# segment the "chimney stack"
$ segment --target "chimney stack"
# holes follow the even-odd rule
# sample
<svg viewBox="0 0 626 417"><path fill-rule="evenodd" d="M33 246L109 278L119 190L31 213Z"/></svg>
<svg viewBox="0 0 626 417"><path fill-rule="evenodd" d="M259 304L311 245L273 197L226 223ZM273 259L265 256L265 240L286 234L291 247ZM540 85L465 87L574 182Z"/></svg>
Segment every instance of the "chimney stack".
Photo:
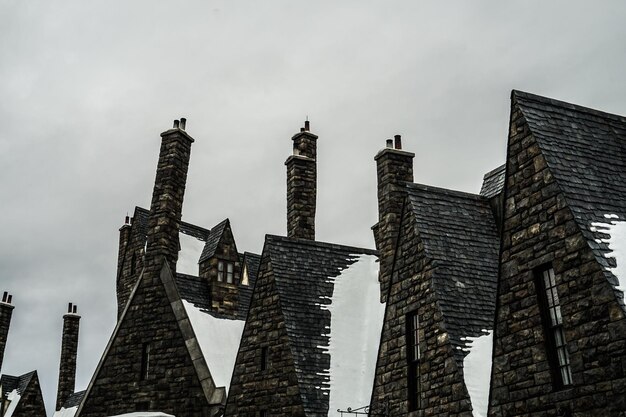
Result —
<svg viewBox="0 0 626 417"><path fill-rule="evenodd" d="M373 229L376 247L380 255L379 281L381 286L381 301L386 302L387 293L395 251L395 244L399 230L401 214L405 195L404 188L404 183L413 181L413 165L414 153L402 151L401 135L395 135L393 141L390 139L386 140L386 147L377 153L375 158L377 165L378 203L379 222L371 228Z"/></svg>
<svg viewBox="0 0 626 417"><path fill-rule="evenodd" d="M4 355L12 314L14 307L11 303L12 301L12 296L6 290L2 296L2 300L0 303L0 372L2 369L3 357Z"/></svg>
<svg viewBox="0 0 626 417"><path fill-rule="evenodd" d="M56 405L56 410L59 411L67 399L74 393L75 387L76 368L78 341L79 327L80 317L77 313L77 306L70 303L68 305L68 312L63 317L63 327L59 375Z"/></svg>
<svg viewBox="0 0 626 417"><path fill-rule="evenodd" d="M148 220L146 249L144 265L144 271L153 268L158 269L153 277L157 277L162 265L162 258L169 263L170 268L174 273L179 251L179 233L184 195L191 149L194 139L180 128L181 124L177 119L173 128L166 131L161 134L162 139L151 205ZM183 117L181 127L185 127L186 121Z"/></svg>
<svg viewBox="0 0 626 417"><path fill-rule="evenodd" d="M319 137L309 132L310 126L308 119L302 129L292 137L293 145L293 155L289 156L285 163L287 167L287 237L315 240L316 186L317 182L316 163L316 142Z"/></svg>

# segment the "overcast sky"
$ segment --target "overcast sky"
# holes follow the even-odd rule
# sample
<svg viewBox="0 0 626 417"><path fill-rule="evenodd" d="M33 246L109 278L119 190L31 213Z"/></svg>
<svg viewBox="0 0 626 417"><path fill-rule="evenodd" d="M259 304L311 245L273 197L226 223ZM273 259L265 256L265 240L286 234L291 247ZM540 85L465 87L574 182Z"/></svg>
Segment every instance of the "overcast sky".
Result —
<svg viewBox="0 0 626 417"><path fill-rule="evenodd" d="M261 251L265 233L285 235L285 159L291 154L291 137L309 116L312 131L318 135L318 178L317 239L373 248L371 226L377 221L374 155L393 134L403 134L404 149L415 152L415 182L474 192L479 190L483 173L504 163L511 89L519 89L624 115L626 111L625 63L626 59L626 2L548 1L460 1L456 2L380 1L257 1L46 1L0 0L0 289L13 293L15 309L2 372L15 375L38 369L49 413L54 411L62 321L68 300L76 303L82 316L79 345L77 391L86 388L115 323L115 274L119 228L136 204L148 208L153 185L161 132L171 127L173 119L187 117L187 132L194 137L183 215L185 221L209 228L229 216L240 251Z"/></svg>

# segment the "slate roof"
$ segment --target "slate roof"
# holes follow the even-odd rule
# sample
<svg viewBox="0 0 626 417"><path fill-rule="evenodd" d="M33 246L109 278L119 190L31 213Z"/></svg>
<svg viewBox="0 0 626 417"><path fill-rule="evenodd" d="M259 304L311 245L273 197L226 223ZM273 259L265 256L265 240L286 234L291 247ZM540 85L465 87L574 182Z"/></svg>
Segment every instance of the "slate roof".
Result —
<svg viewBox="0 0 626 417"><path fill-rule="evenodd" d="M2 375L0 378L0 384L2 387L2 396L5 401L11 392L16 389L21 396L25 392L32 379L33 375L35 375L36 371L31 371L31 372L24 374L20 376Z"/></svg>
<svg viewBox="0 0 626 417"><path fill-rule="evenodd" d="M513 104L518 106L534 137L580 228L594 252L598 262L606 268L615 266L615 259L604 257L610 252L606 243L600 241L605 235L599 231L591 232L591 222L608 223L605 214L616 214L622 222L626 219L626 117L615 115L560 101L514 90L512 95ZM617 279L607 270L607 278L613 285L617 285ZM616 290L619 300L623 300L623 295Z"/></svg>
<svg viewBox="0 0 626 417"><path fill-rule="evenodd" d="M504 185L506 172L505 171L506 165L504 164L488 172L484 176L482 186L479 194L484 197L491 198L502 192Z"/></svg>
<svg viewBox="0 0 626 417"><path fill-rule="evenodd" d="M242 285L240 279L239 287L239 311L240 317L246 318L251 300L254 287L260 266L261 256L250 252L245 252L240 258L242 259L242 263L247 267L248 272L249 286Z"/></svg>
<svg viewBox="0 0 626 417"><path fill-rule="evenodd" d="M425 255L437 266L433 283L442 312L444 323L454 350L457 363L462 368L463 358L467 354L465 337L475 337L485 334L484 329L489 330L493 329L498 272L499 240L494 217L487 198L477 195L417 184L407 184L407 196L408 208L415 218L417 231L424 246Z"/></svg>
<svg viewBox="0 0 626 417"><path fill-rule="evenodd" d="M329 344L328 330L330 326L330 311L320 308L320 299L332 299L334 284L332 278L339 276L341 271L357 261L361 254L376 255L376 251L327 243L268 235L265 242L264 254L270 257L274 277L285 321L286 330L289 337L303 404L306 415L326 415L328 411L328 395L324 390L329 384L329 376L324 374L330 368L330 357L323 348Z"/></svg>
<svg viewBox="0 0 626 417"><path fill-rule="evenodd" d="M210 234L206 240L206 243L201 255L199 262L201 262L214 256L222 236L226 227L229 223L229 219L225 219L212 228Z"/></svg>
<svg viewBox="0 0 626 417"><path fill-rule="evenodd" d="M147 238L149 210L139 207L135 207L135 210L133 220L133 226L137 225L140 235L143 239ZM180 228L180 232L197 238L197 239L205 241L209 238L210 230L185 222L181 222Z"/></svg>
<svg viewBox="0 0 626 417"><path fill-rule="evenodd" d="M79 406L84 396L86 391L84 390L82 391L76 392L70 395L63 405L64 408L68 409L70 408Z"/></svg>

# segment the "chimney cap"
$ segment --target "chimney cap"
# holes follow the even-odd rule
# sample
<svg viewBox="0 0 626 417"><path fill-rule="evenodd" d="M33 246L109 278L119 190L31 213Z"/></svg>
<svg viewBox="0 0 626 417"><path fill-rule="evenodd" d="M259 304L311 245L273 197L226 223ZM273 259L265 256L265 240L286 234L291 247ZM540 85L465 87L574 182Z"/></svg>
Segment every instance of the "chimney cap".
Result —
<svg viewBox="0 0 626 417"><path fill-rule="evenodd" d="M1 302L5 304L11 304L12 302L12 295L7 292L9 291L4 291L2 296L2 300Z"/></svg>

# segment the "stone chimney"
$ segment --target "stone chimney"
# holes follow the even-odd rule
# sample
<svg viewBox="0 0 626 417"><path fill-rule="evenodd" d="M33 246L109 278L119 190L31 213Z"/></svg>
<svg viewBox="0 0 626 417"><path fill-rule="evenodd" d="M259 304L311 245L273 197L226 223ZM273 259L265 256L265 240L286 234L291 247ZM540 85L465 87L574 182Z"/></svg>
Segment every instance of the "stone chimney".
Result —
<svg viewBox="0 0 626 417"><path fill-rule="evenodd" d="M148 223L147 242L144 266L144 270L157 268L157 277L162 264L160 260L163 256L173 272L178 258L179 246L179 232L182 214L182 209L191 149L194 139L185 132L186 121L184 118L179 121L175 119L173 128L166 131L161 134L162 139Z"/></svg>
<svg viewBox="0 0 626 417"><path fill-rule="evenodd" d="M395 244L399 230L401 213L405 194L403 184L414 181L413 172L413 161L415 154L402 150L401 135L395 135L394 140L388 139L386 143L386 147L374 157L377 165L378 201L379 222L371 228L373 229L376 247L379 252L380 260L379 279L381 287L381 301L386 302L386 300L395 250Z"/></svg>
<svg viewBox="0 0 626 417"><path fill-rule="evenodd" d="M2 296L2 300L0 303L0 372L2 369L3 357L4 355L12 314L14 307L11 303L12 301L12 295L5 291Z"/></svg>
<svg viewBox="0 0 626 417"><path fill-rule="evenodd" d="M316 185L317 181L316 164L316 142L319 137L309 132L310 127L308 119L304 127L292 137L293 145L293 154L284 162L287 167L287 237L315 240Z"/></svg>
<svg viewBox="0 0 626 417"><path fill-rule="evenodd" d="M118 278L122 272L124 257L128 243L129 243L131 232L131 226L130 219L128 215L126 215L124 224L119 230L120 235L119 236L118 261L117 276L118 274Z"/></svg>
<svg viewBox="0 0 626 417"><path fill-rule="evenodd" d="M68 305L68 312L63 317L63 326L61 352L56 405L56 410L59 411L67 399L74 393L75 387L76 368L79 328L80 317L77 313L77 306L70 303Z"/></svg>

